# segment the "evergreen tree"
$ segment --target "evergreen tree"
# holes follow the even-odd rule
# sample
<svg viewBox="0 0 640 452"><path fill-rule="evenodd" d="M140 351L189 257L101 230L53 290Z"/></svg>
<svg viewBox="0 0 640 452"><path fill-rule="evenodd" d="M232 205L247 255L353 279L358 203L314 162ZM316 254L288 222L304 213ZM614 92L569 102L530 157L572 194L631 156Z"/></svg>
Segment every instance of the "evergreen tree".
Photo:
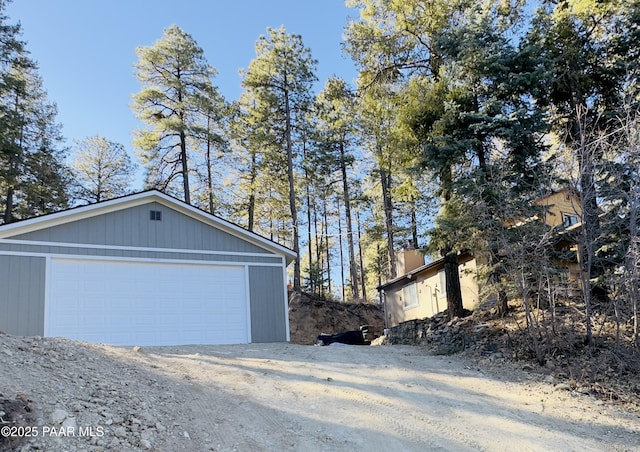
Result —
<svg viewBox="0 0 640 452"><path fill-rule="evenodd" d="M18 163L21 158L21 152L16 131L21 130L23 121L19 113L17 106L16 92L24 93L24 81L19 75L22 69L27 69L34 64L28 59L24 57L24 42L20 40L21 30L19 24L8 24L8 18L4 13L7 4L4 0L0 0L0 138L0 158L3 162L0 166L0 195L3 202L3 211L2 220L7 223L12 221L14 198L19 172ZM20 70L16 70L16 66L23 66Z"/></svg>
<svg viewBox="0 0 640 452"><path fill-rule="evenodd" d="M585 145L588 140L585 134L596 136L602 131L610 131L617 128L619 112L625 110L623 93L629 91L624 87L630 83L635 87L639 69L638 50L640 46L640 5L633 1L611 2L565 0L540 10L528 37L532 49L537 49L547 70L545 83L550 89L536 92L536 98L540 105L548 107L553 130L559 139L568 149L572 149L578 163L580 184L587 208L584 213L583 222L593 226L593 233L597 235L598 225L597 181L594 169L601 155L596 153L589 159L577 159L580 147ZM588 187L597 187L592 192ZM637 104L630 107L637 109Z"/></svg>
<svg viewBox="0 0 640 452"><path fill-rule="evenodd" d="M468 209L464 204L472 206L477 201L472 195L482 196L484 201L490 201L489 192L469 190L476 185L484 187L490 183L491 161L497 158L509 162L512 173L509 183L515 192L535 189L540 151L539 138L544 131L544 122L529 100L539 78L536 63L503 36L509 23L497 3L487 2L481 6L476 2L417 2L391 3L369 0L355 3L363 7L363 20L350 28L349 47L362 66L361 79L373 91L372 86L393 85L397 96L402 96L403 100L394 110L404 117L396 118L396 129L401 130L401 122L408 123L422 146L422 165L435 173L438 179L441 202L440 218L432 232L432 247L437 246L445 261L445 273L452 290L447 291L449 316L462 315L462 297L458 287L457 254L467 247L462 221Z"/></svg>
<svg viewBox="0 0 640 452"><path fill-rule="evenodd" d="M11 56L4 64L2 75L3 81L0 103L3 119L0 133L2 144L0 175L0 198L4 207L3 222L9 223L15 220L55 211L67 207L69 175L65 165L66 149L62 147L61 127L56 121L57 107L48 101L34 62L28 58L26 51L22 49L20 51L4 53Z"/></svg>
<svg viewBox="0 0 640 452"><path fill-rule="evenodd" d="M174 181L181 178L183 198L187 203L191 204L190 173L190 156L188 150L188 137L194 135L194 126L204 98L212 93L211 80L217 71L207 63L203 51L189 34L174 25L165 30L163 36L153 46L137 48L138 61L135 66L137 71L137 77L143 86L142 90L133 96L133 109L139 119L152 128L135 132L134 144L139 148L141 161L146 167L146 185L175 191Z"/></svg>
<svg viewBox="0 0 640 452"><path fill-rule="evenodd" d="M22 202L17 206L16 211L18 218L24 218L50 213L69 207L69 188L71 181L70 171L65 162L68 155L68 149L62 145L64 140L61 131L61 125L56 122L57 106L46 101L46 94L33 86L30 93L40 92L41 98L37 99L36 114L33 119L31 141L26 157L25 171L20 185Z"/></svg>
<svg viewBox="0 0 640 452"><path fill-rule="evenodd" d="M567 149L578 170L577 188L580 192L582 212L581 267L584 286L592 289L584 291L587 329L585 342L592 343L591 318L591 298L607 299L606 290L601 280L605 263L598 255L602 245L601 212L599 204L601 185L599 171L602 161L602 147L595 143L601 134L619 130L617 124L619 113L623 109L625 87L631 85L637 96L637 80L639 67L638 50L640 46L640 5L634 1L563 0L556 3L549 2L539 10L527 39L532 49L537 49L547 71L546 78L548 89L536 93L535 99L540 106L547 107L554 132L559 142ZM630 107L634 110L638 109L637 98Z"/></svg>
<svg viewBox="0 0 640 452"><path fill-rule="evenodd" d="M299 255L299 226L295 176L299 151L301 126L311 101L311 87L316 78L314 73L316 62L311 56L309 49L304 47L301 36L287 34L283 27L277 30L268 28L267 35L260 36L256 44L256 57L250 64L244 76L243 87L251 93L251 97L255 102L251 106L252 116L260 115L264 122L263 127L269 131L262 138L269 143L264 151L270 152L269 163L283 166L272 168L277 172L285 173L288 187L287 194L291 219L291 241L294 252ZM294 264L293 290L299 290L301 286L300 262L298 258Z"/></svg>
<svg viewBox="0 0 640 452"><path fill-rule="evenodd" d="M110 141L103 137L96 135L77 142L71 165L75 181L74 198L89 203L98 202L124 195L128 192L136 165L132 162L123 145Z"/></svg>
<svg viewBox="0 0 640 452"><path fill-rule="evenodd" d="M199 160L196 166L196 173L200 182L200 188L195 190L196 197L207 211L214 214L224 203L221 194L221 186L220 182L226 169L221 168L219 163L224 155L228 150L228 130L229 118L232 111L217 88L208 83L203 93L197 97L197 111L192 129L191 143L194 149L199 150Z"/></svg>
<svg viewBox="0 0 640 452"><path fill-rule="evenodd" d="M342 202L345 212L345 221L349 267L349 279L352 298L360 299L359 281L354 242L354 236L351 206L350 182L347 171L354 159L351 150L355 140L355 125L353 120L355 113L354 97L342 79L330 78L327 82L324 89L317 97L317 105L319 120L317 125L318 141L317 157L321 157L327 160L328 171L318 171L322 178L328 173L337 171L341 182L342 194Z"/></svg>

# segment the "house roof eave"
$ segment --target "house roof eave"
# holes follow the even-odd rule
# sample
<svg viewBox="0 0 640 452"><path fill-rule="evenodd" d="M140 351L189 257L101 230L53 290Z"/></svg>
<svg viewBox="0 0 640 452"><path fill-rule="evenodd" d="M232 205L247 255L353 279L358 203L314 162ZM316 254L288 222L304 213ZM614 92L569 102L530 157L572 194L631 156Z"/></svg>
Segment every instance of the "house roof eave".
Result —
<svg viewBox="0 0 640 452"><path fill-rule="evenodd" d="M287 265L297 258L296 253L292 250L233 223L197 208L157 190L153 189L87 205L74 207L64 210L19 221L12 223L0 225L0 239L9 238L13 236L36 231L75 221L145 204L154 201L176 210L199 221L222 230L232 235L248 241L262 248L283 256Z"/></svg>

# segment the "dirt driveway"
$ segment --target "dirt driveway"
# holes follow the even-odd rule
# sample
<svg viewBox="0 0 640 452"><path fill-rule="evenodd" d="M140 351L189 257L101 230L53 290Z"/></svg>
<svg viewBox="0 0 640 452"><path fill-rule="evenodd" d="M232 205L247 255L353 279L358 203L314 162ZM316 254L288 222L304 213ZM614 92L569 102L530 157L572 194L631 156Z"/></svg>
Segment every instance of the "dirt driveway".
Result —
<svg viewBox="0 0 640 452"><path fill-rule="evenodd" d="M425 350L414 347L368 347L346 346L318 347L268 344L263 345L150 349L132 356L124 352L122 356L155 369L175 381L175 400L194 425L188 431L190 441L181 443L186 448L195 442L200 450L382 450L486 450L595 451L640 449L640 419L594 400L545 383L537 382L525 373L509 372L506 379L491 378L467 363L454 357L430 356Z"/></svg>
<svg viewBox="0 0 640 452"><path fill-rule="evenodd" d="M640 417L626 412L523 371L502 369L502 376L489 376L468 361L454 356L432 356L423 348L398 346L341 346L321 347L281 344L254 344L242 346L202 346L147 348L143 350L89 345L45 338L39 345L23 340L12 352L13 369L6 368L6 355L0 354L1 390L26 392L41 412L39 424L50 422L50 412L62 410L77 425L91 425L105 430L101 438L40 438L29 443L50 450L109 450L123 448L163 450L241 450L360 451L403 450L567 451L640 450ZM7 377L21 370L30 346L39 353L9 387ZM38 369L53 355L54 362Z"/></svg>

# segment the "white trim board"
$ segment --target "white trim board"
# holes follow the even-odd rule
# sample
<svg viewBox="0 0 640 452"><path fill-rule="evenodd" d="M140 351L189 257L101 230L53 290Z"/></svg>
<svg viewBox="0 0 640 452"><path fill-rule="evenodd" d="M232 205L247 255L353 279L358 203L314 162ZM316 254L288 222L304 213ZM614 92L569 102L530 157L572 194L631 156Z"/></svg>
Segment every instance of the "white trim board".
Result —
<svg viewBox="0 0 640 452"><path fill-rule="evenodd" d="M133 251L175 253L211 255L220 255L241 256L254 257L279 258L283 255L272 253L258 253L244 252L222 251L211 250L189 249L167 248L139 247L116 245L110 245L92 244L65 242L56 242L14 239L4 239L0 238L0 244L28 245L39 246L64 247L72 248L91 249L116 250L121 251Z"/></svg>
<svg viewBox="0 0 640 452"><path fill-rule="evenodd" d="M53 253L26 252L14 251L0 251L0 255L37 257L46 258L88 259L103 260L126 261L152 262L167 263L181 263L190 264L213 265L247 266L268 267L282 267L283 263L267 263L244 261L223 261L178 259L156 258L147 258L123 256L84 255L75 254Z"/></svg>

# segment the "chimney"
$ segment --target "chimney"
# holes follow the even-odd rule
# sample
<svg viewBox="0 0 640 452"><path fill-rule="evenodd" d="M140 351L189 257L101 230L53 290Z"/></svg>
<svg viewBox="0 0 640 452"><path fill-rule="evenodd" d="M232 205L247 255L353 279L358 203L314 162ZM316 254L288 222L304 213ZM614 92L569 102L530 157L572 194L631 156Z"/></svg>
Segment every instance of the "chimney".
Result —
<svg viewBox="0 0 640 452"><path fill-rule="evenodd" d="M420 251L415 249L412 242L408 242L404 248L396 253L396 267L397 275L401 276L418 268L424 265L424 255Z"/></svg>

